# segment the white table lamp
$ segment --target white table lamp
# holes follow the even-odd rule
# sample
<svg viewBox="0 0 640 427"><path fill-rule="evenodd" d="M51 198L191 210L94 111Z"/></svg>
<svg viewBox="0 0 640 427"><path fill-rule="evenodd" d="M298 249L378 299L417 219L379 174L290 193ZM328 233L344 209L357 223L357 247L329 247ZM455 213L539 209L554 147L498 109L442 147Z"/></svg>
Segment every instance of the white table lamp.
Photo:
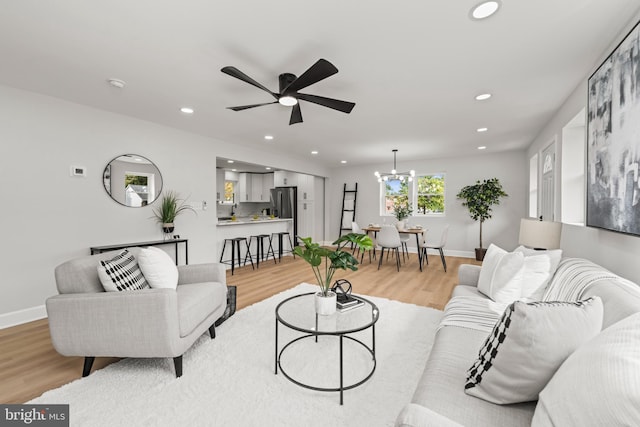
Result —
<svg viewBox="0 0 640 427"><path fill-rule="evenodd" d="M519 236L519 244L536 249L556 249L560 247L560 243L562 223L558 222L544 221L533 219L527 219L523 218L521 220Z"/></svg>

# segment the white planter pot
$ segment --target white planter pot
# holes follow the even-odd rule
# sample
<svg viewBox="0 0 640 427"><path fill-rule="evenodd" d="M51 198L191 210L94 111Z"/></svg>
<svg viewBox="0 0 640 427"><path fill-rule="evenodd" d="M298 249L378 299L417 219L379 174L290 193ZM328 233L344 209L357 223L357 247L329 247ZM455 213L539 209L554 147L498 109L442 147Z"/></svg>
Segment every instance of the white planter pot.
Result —
<svg viewBox="0 0 640 427"><path fill-rule="evenodd" d="M336 311L336 292L329 291L327 296L324 296L322 292L317 292L315 295L315 309L317 314L322 315L333 315Z"/></svg>
<svg viewBox="0 0 640 427"><path fill-rule="evenodd" d="M401 220L403 221L398 221L396 224L397 229L400 230L405 230L406 224L406 220Z"/></svg>

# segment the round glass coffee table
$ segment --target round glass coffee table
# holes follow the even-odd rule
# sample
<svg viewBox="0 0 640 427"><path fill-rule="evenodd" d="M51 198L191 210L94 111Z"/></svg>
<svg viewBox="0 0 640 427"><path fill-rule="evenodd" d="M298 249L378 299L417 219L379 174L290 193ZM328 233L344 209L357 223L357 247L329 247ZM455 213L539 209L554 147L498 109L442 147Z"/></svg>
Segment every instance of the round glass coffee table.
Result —
<svg viewBox="0 0 640 427"><path fill-rule="evenodd" d="M375 347L375 324L379 317L379 311L376 305L361 296L353 295L357 299L363 301L362 305L343 312L339 311L330 316L322 316L315 313L314 298L315 292L292 296L283 301L276 307L275 344L275 375L279 371L289 380L298 385L312 390L328 392L340 392L340 405L343 405L343 392L359 386L367 381L373 374L376 368ZM331 340L335 336L339 344L335 350L339 353L339 387L326 387L316 386L294 378L292 374L288 373L282 363L283 354L293 345L302 341L313 340L318 344L318 338L325 336ZM348 384L344 384L344 372L345 340L365 349L372 359L371 368L361 377ZM287 340L283 347L279 348L278 337L278 329L280 324L303 334ZM352 335L371 328L371 341L370 346L362 340L363 334ZM330 371L326 375L334 375Z"/></svg>

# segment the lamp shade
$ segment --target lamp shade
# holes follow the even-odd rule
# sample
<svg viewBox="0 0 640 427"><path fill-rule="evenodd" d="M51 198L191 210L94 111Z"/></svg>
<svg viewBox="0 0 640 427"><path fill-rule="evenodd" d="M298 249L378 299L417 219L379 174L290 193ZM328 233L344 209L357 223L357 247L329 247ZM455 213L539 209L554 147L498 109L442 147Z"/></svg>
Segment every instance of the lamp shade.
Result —
<svg viewBox="0 0 640 427"><path fill-rule="evenodd" d="M556 249L560 247L560 243L562 224L559 222L541 221L533 219L527 219L523 218L521 221L519 235L519 244L532 248L539 249Z"/></svg>

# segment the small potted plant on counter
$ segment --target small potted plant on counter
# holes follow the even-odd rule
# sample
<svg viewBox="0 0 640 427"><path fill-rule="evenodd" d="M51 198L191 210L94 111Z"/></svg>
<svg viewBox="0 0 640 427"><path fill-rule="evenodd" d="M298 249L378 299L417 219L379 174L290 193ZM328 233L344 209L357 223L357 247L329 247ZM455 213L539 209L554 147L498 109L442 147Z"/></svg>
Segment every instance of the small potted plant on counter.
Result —
<svg viewBox="0 0 640 427"><path fill-rule="evenodd" d="M353 257L351 252L342 250L344 247L351 244L364 250L368 250L373 247L373 243L370 237L364 234L350 233L339 238L332 244L337 246L335 249L322 247L320 244L313 242L311 237L299 238L302 242L303 246L297 246L293 252L310 264L320 289L315 296L315 304L316 312L321 315L330 315L336 312L336 294L331 289L332 282L334 274L338 269L356 271L358 263L357 259Z"/></svg>

